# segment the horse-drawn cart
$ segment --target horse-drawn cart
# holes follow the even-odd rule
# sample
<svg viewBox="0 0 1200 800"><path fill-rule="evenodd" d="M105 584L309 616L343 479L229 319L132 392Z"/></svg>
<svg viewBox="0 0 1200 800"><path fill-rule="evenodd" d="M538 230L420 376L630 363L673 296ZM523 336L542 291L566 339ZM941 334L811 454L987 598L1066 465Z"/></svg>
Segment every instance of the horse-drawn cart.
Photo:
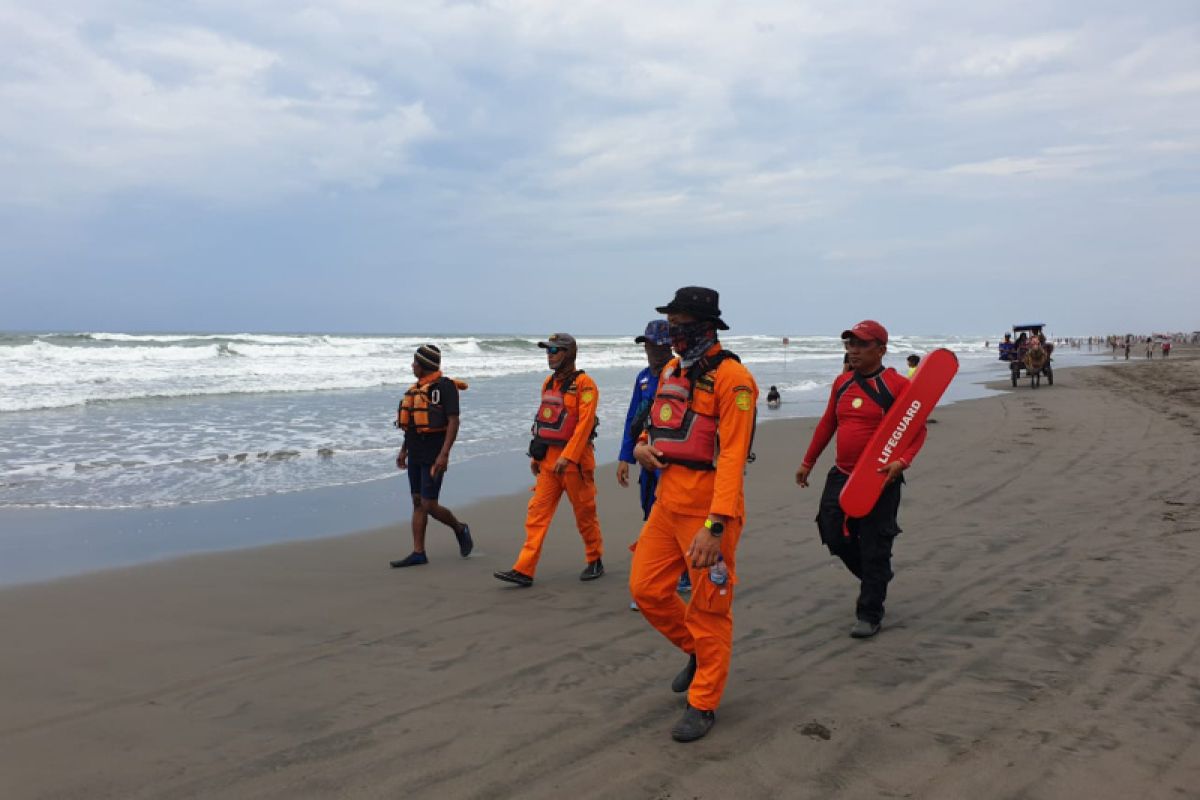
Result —
<svg viewBox="0 0 1200 800"><path fill-rule="evenodd" d="M1009 364L1011 382L1013 387L1017 386L1023 371L1030 379L1031 388L1038 388L1044 376L1048 385L1053 385L1052 353L1054 346L1052 342L1046 341L1043 333L1044 323L1031 323L1012 326L1012 335L1016 340L1001 343L999 358Z"/></svg>

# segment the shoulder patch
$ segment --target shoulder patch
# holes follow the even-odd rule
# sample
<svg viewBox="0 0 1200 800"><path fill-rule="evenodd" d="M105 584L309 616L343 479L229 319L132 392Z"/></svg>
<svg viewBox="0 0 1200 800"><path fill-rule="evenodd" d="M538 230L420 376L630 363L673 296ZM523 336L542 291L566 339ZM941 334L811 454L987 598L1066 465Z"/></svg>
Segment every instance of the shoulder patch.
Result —
<svg viewBox="0 0 1200 800"><path fill-rule="evenodd" d="M595 392L590 389L585 389L582 394L581 398L583 402L588 403L592 402L595 398Z"/></svg>
<svg viewBox="0 0 1200 800"><path fill-rule="evenodd" d="M735 395L735 405L742 411L749 411L753 404L751 391L744 389L739 389Z"/></svg>

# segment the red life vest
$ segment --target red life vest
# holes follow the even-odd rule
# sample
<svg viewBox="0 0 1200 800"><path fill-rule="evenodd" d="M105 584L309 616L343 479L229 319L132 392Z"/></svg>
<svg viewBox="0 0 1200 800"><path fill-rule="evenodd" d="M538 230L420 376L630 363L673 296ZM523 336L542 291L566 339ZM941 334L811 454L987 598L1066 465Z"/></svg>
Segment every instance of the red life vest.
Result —
<svg viewBox="0 0 1200 800"><path fill-rule="evenodd" d="M542 398L532 426L532 434L535 440L548 444L557 445L566 444L571 438L575 431L579 421L577 410L569 408L565 401L565 395L574 389L576 380L583 371L577 371L561 384L559 388L555 389L553 375L548 378L543 385Z"/></svg>
<svg viewBox="0 0 1200 800"><path fill-rule="evenodd" d="M737 358L735 354L722 350L710 359L703 360L686 375L677 373L661 380L650 413L648 432L650 444L663 454L661 461L698 470L714 470L719 450L718 417L697 412L692 407L692 398L695 382L716 369L725 358Z"/></svg>

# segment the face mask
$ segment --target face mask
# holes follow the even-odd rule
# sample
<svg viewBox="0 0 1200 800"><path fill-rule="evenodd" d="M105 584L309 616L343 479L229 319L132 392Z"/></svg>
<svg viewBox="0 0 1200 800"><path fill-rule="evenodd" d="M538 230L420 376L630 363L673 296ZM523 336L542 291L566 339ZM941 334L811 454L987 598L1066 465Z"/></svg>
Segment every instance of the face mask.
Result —
<svg viewBox="0 0 1200 800"><path fill-rule="evenodd" d="M684 362L692 362L699 358L716 339L715 324L707 319L693 322L670 326L670 335L672 339L672 347Z"/></svg>
<svg viewBox="0 0 1200 800"><path fill-rule="evenodd" d="M648 364L652 372L656 375L660 373L672 356L672 352L670 346L660 346L649 350L647 354Z"/></svg>

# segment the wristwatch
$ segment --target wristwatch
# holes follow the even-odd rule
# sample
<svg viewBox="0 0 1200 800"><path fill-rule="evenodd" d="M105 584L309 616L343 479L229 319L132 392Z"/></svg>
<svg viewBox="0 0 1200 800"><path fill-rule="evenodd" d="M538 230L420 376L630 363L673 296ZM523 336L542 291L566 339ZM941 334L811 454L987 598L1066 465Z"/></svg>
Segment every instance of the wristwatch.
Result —
<svg viewBox="0 0 1200 800"><path fill-rule="evenodd" d="M719 538L723 533L725 527L723 523L715 521L711 519L706 519L704 526L710 533L714 537Z"/></svg>

